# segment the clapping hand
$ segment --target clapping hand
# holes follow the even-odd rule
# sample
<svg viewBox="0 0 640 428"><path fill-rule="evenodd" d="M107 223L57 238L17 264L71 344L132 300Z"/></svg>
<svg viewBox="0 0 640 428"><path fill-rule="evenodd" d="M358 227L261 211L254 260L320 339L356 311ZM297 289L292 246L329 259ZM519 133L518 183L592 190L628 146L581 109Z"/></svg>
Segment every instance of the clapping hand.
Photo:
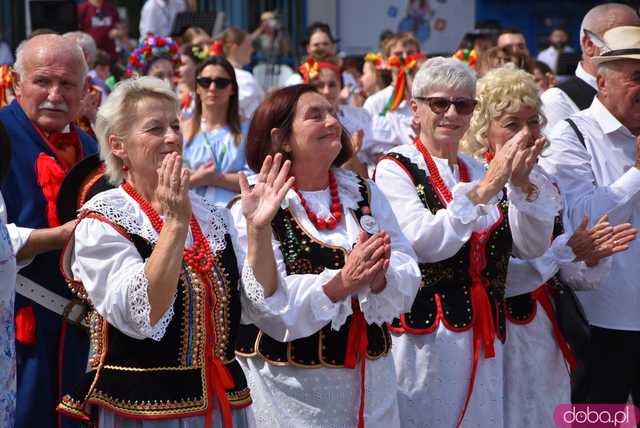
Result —
<svg viewBox="0 0 640 428"><path fill-rule="evenodd" d="M342 284L342 291L340 299L353 294L366 286L370 286L374 292L380 292L386 285L385 274L389 265L390 249L390 238L386 232L379 232L369 237L365 232L361 231L357 243L351 252L347 256L345 264L340 273Z"/></svg>
<svg viewBox="0 0 640 428"><path fill-rule="evenodd" d="M588 266L594 266L602 259L629 248L628 244L636 238L637 230L628 223L613 226L609 223L607 215L605 213L591 229L587 230L588 219L586 215L580 225L568 241L567 244L572 250L576 256L576 261L585 261Z"/></svg>
<svg viewBox="0 0 640 428"><path fill-rule="evenodd" d="M287 160L283 163L283 155L279 153L273 157L269 155L265 159L256 180L254 187L250 188L247 178L243 173L240 173L240 181L242 210L247 222L247 226L259 230L271 227L271 221L275 216L287 192L294 183L294 177L288 177L289 172L291 165L291 161Z"/></svg>
<svg viewBox="0 0 640 428"><path fill-rule="evenodd" d="M535 140L532 145L525 139L519 141L519 148L515 156L512 167L511 183L516 186L522 189L527 189L530 185L529 176L540 155L546 144L546 138L543 135Z"/></svg>
<svg viewBox="0 0 640 428"><path fill-rule="evenodd" d="M190 177L189 170L182 168L182 158L178 153L174 152L165 156L158 171L158 186L156 191L161 207L161 213L168 222L172 220L188 226L191 216L191 206L188 194L189 189Z"/></svg>

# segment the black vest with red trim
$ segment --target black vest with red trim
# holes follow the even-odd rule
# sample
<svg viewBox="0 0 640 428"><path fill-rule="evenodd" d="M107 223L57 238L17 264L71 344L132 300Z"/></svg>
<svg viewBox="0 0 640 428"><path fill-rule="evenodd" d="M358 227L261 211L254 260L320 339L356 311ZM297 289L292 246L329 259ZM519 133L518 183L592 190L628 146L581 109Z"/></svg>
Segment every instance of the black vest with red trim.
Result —
<svg viewBox="0 0 640 428"><path fill-rule="evenodd" d="M471 302L470 245L468 241L454 256L440 262L419 264L422 276L422 282L410 312L401 314L400 318L395 320L390 328L394 333L429 334L436 330L441 320L448 329L455 331L465 331L472 327L474 320L474 309ZM487 292L497 336L504 342L505 336L504 293L508 263L512 250L512 241L508 219L508 203L504 197L499 203L500 219L492 228L485 246L486 265L482 270L481 274L488 284ZM435 215L437 211L445 208L429 176L416 164L408 158L398 153L391 152L386 155L387 159L397 162L413 180L418 196L425 207Z"/></svg>
<svg viewBox="0 0 640 428"><path fill-rule="evenodd" d="M226 248L214 255L214 265L208 275L212 288L209 296L198 276L184 263L179 279L172 317L161 340L157 341L150 339L139 340L126 335L111 325L94 310L89 315L91 342L88 370L82 382L72 394L64 395L57 411L73 417L88 419L86 404L98 405L123 416L139 419L165 419L201 415L211 410L210 397L216 393L208 386L207 377L206 346L214 345L213 354L222 361L235 384L225 392L232 407L243 407L252 403L244 374L235 357L234 346L240 322L241 310L238 284L239 278L237 263L230 236L225 234ZM150 258L154 245L141 237L121 230L133 243L143 259ZM215 328L215 338L205 342L208 309ZM80 296L83 290L78 284L69 284ZM216 382L215 374L208 374Z"/></svg>
<svg viewBox="0 0 640 428"><path fill-rule="evenodd" d="M333 330L330 322L317 332L307 337L287 342L281 342L274 339L253 325L241 325L236 347L236 354L245 357L260 357L273 365L290 365L308 367L344 367L348 333L353 320L350 315L338 331ZM319 274L325 269L341 269L344 265L346 254L345 249L328 246L318 241L306 231L288 209L280 209L272 223L274 238L279 241L286 268L287 275L302 274ZM367 358L373 360L387 355L391 346L391 339L386 325L368 324L367 329L368 344ZM364 181L359 178L360 182L360 190L362 198L357 209L352 211L358 221L364 215L362 209L369 206L369 189Z"/></svg>

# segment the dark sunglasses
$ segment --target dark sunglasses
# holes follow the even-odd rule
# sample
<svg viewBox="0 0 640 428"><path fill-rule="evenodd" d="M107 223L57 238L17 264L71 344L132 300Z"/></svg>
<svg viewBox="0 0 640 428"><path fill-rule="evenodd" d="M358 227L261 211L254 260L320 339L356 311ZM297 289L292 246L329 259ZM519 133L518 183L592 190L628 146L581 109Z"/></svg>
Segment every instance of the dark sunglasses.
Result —
<svg viewBox="0 0 640 428"><path fill-rule="evenodd" d="M442 114L449 110L450 106L453 105L457 113L461 115L468 115L472 113L477 103L477 100L466 98L449 99L441 97L423 97L419 96L413 98L419 101L424 102L427 104L434 114Z"/></svg>
<svg viewBox="0 0 640 428"><path fill-rule="evenodd" d="M232 82L230 79L221 77L212 79L208 77L200 77L195 80L197 84L204 89L209 89L212 83L213 83L216 89L222 90L229 86Z"/></svg>

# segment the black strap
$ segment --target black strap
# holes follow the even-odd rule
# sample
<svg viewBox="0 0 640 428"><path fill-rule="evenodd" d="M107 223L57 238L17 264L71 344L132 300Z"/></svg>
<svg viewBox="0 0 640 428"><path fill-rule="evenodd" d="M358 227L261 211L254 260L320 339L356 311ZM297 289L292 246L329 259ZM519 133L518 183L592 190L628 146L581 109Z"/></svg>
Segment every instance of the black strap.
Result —
<svg viewBox="0 0 640 428"><path fill-rule="evenodd" d="M583 134L581 132L573 120L567 117L566 121L571 127L574 131L580 142L586 150L586 146Z"/></svg>
<svg viewBox="0 0 640 428"><path fill-rule="evenodd" d="M590 106L597 92L595 89L583 80L577 77L572 77L572 78L558 85L557 88L565 92L581 111Z"/></svg>

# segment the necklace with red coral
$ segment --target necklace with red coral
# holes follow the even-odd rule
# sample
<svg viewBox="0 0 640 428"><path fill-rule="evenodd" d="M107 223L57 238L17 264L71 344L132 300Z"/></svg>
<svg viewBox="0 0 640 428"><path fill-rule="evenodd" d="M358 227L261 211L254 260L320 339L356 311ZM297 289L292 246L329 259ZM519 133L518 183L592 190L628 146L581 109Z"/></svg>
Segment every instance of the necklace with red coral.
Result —
<svg viewBox="0 0 640 428"><path fill-rule="evenodd" d="M321 230L327 229L332 230L336 228L342 217L342 207L337 186L337 181L332 171L329 171L329 185L331 200L331 215L326 218L318 218L317 214L309 207L308 203L295 183L292 188L297 194L300 199L302 207L303 207L310 221L315 225L316 229Z"/></svg>
<svg viewBox="0 0 640 428"><path fill-rule="evenodd" d="M192 214L190 222L190 227L194 241L192 248L185 248L183 252L185 261L188 265L201 274L205 274L210 271L213 265L213 258L211 249L198 223ZM146 214L155 230L160 233L164 223L158 214L148 201L145 200L127 181L122 184L123 190L129 194L140 206L144 213Z"/></svg>
<svg viewBox="0 0 640 428"><path fill-rule="evenodd" d="M444 199L448 203L450 203L452 199L452 195L441 176L433 158L420 140L421 139L416 139L415 146L422 155L424 159L430 174L430 179ZM458 158L457 163L459 168L460 182L469 182L470 180L468 170L465 164Z"/></svg>

